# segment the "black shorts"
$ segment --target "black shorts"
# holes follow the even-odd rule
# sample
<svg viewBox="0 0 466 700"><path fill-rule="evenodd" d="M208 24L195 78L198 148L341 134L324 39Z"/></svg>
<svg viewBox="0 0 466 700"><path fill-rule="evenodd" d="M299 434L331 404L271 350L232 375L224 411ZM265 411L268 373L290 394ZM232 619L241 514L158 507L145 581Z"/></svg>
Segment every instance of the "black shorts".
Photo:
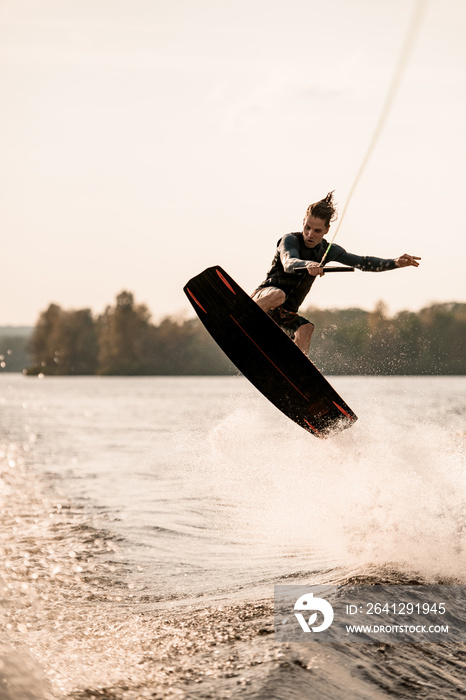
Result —
<svg viewBox="0 0 466 700"><path fill-rule="evenodd" d="M266 312L293 340L298 329L298 328L307 324L315 325L310 321L294 312L285 309L281 306L280 306ZM266 287L260 287L255 290L251 296L254 299L258 299L265 295L271 290L275 290L276 288L270 286Z"/></svg>
<svg viewBox="0 0 466 700"><path fill-rule="evenodd" d="M314 324L310 321L294 312L283 308L283 306L278 306L274 309L270 309L267 313L280 327L288 335L293 339L298 328L309 323L313 326ZM258 287L251 295L252 299L259 299L267 294L271 290L277 289L277 287L273 287Z"/></svg>
<svg viewBox="0 0 466 700"><path fill-rule="evenodd" d="M315 325L307 319L293 312L287 310L282 307L278 307L267 312L270 317L293 339L298 328L304 325L308 324Z"/></svg>

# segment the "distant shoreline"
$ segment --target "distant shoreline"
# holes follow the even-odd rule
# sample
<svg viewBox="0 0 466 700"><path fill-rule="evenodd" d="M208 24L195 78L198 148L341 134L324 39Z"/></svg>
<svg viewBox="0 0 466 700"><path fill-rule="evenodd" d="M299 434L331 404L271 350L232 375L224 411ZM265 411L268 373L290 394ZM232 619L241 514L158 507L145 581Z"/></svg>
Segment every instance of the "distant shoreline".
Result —
<svg viewBox="0 0 466 700"><path fill-rule="evenodd" d="M21 326L0 327L0 372L25 372L29 375L81 376L228 376L236 374L237 370L208 334L198 319L167 317L154 325L149 309L143 304L138 304L130 292L122 292L117 296L115 305L107 308L103 314L95 316L90 309L66 310L52 303L41 315L35 327ZM389 317L385 304L381 302L370 312L358 308L336 309L308 308L302 313L316 325L310 355L311 360L325 376L466 376L466 303L453 302L431 305L417 312L403 311Z"/></svg>

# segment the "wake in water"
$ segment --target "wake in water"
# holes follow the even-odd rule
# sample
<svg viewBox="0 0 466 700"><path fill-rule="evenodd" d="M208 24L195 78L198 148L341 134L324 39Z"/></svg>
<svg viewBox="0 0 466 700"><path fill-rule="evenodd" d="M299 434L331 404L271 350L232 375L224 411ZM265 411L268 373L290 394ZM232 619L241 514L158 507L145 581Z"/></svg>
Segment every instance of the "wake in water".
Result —
<svg viewBox="0 0 466 700"><path fill-rule="evenodd" d="M402 425L394 413L396 406L385 401L368 407L367 414L353 428L326 440L309 439L305 432L283 420L278 433L270 430L273 409L266 406L238 407L216 425L204 441L192 441L193 468L205 477L212 495L221 500L227 492L232 509L228 513L228 526L259 545L309 553L313 562L319 554L324 568L331 564L361 571L378 565L415 573L432 581L451 579L466 584L466 502L465 437L452 419L447 427L440 424L434 412L420 417L414 410Z"/></svg>
<svg viewBox="0 0 466 700"><path fill-rule="evenodd" d="M464 688L466 653L464 645L434 644L342 644L323 645L273 643L273 583L335 583L341 588L352 584L466 582L464 447L461 425L465 412L464 400L434 385L427 397L424 379L421 401L395 382L379 383L365 396L366 413L352 429L323 442L311 437L242 387L236 396L232 382L217 398L216 411L198 423L186 421L184 429L173 430L163 451L158 432L146 457L154 474L144 472L144 501L134 501L134 511L153 505L143 551L132 547L134 532L142 537L143 527L134 530L131 500L136 498L136 483L127 478L124 508L101 507L85 495L77 501L67 493L68 474L53 468L54 451L45 449L47 440L55 445L57 432L25 430L21 439L2 442L0 486L1 613L4 633L0 646L1 700L57 700L167 698L351 699L396 697L446 700L459 697ZM345 380L344 392L355 406L357 380ZM94 495L112 488L117 472L106 482L107 468ZM83 465L80 492L93 483ZM115 404L116 383L111 383L110 406ZM162 452L170 462L157 471ZM89 425L98 425L98 416L90 411ZM127 384L121 383L122 396L127 399Z"/></svg>

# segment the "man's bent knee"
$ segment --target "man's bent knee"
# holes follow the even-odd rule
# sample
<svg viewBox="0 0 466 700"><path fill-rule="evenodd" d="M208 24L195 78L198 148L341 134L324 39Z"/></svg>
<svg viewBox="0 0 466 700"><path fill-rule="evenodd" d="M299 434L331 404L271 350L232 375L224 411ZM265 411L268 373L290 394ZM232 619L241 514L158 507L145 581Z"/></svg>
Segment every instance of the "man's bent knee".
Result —
<svg viewBox="0 0 466 700"><path fill-rule="evenodd" d="M254 294L252 298L259 306L262 310L267 311L276 308L284 303L286 299L286 294L282 290L275 288L266 288Z"/></svg>

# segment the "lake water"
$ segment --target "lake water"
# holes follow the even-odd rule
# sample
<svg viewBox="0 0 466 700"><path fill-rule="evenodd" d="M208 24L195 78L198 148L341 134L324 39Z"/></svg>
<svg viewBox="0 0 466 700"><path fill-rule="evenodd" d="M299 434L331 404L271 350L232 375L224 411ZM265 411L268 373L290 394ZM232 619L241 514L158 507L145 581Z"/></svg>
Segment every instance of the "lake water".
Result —
<svg viewBox="0 0 466 700"><path fill-rule="evenodd" d="M360 417L355 426L324 441L313 437L282 415L242 378L34 378L4 374L0 376L1 539L3 599L4 635L0 645L5 690L1 700L62 698L223 697L298 698L311 697L291 661L287 669L281 651L264 629L254 636L244 625L232 640L217 638L234 618L269 624L274 583L342 582L350 576L382 577L396 583L406 575L433 583L447 580L466 584L466 474L464 469L466 377L333 377L330 382ZM396 661L393 677L380 663L380 657L357 659L344 653L345 664L355 668L350 682L334 670L345 665L333 649L319 666L320 698L406 696L395 688L407 656ZM448 673L439 673L443 658L440 649L429 660L430 675L418 697L450 698L466 683L462 660L455 650ZM410 677L428 662L410 650ZM239 672L225 674L229 664Z"/></svg>

